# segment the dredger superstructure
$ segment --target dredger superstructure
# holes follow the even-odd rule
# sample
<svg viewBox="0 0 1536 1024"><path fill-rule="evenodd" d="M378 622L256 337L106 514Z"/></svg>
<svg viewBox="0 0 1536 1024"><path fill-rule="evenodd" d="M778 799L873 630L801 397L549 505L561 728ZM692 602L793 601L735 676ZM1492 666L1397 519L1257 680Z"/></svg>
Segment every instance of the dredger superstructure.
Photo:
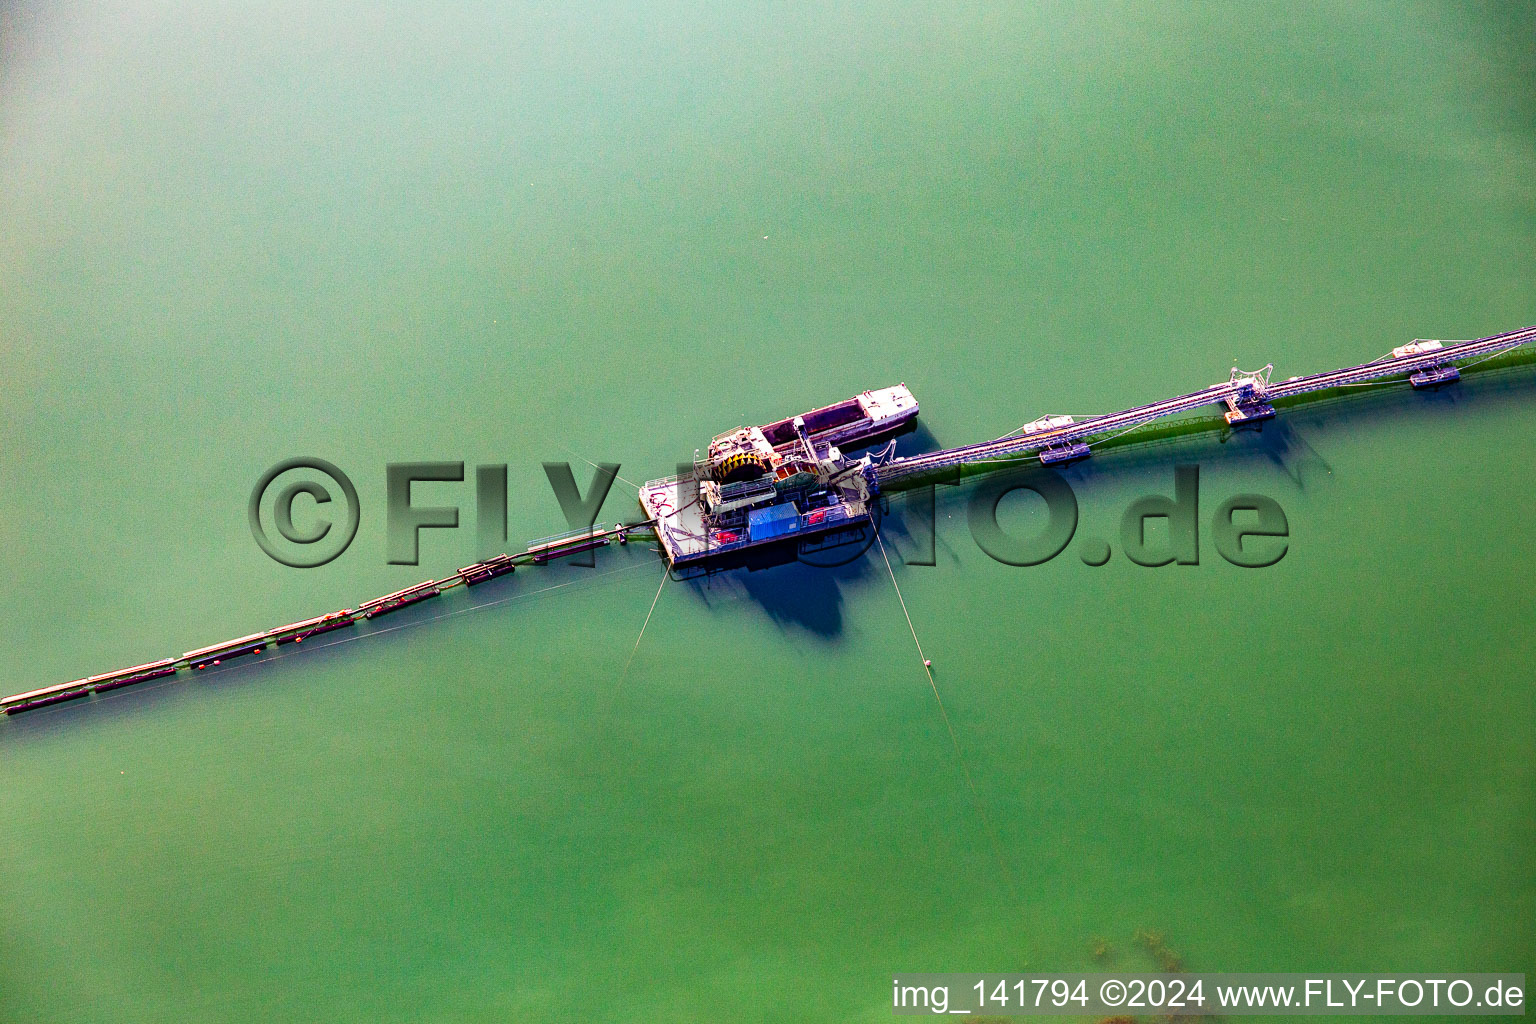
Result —
<svg viewBox="0 0 1536 1024"><path fill-rule="evenodd" d="M759 551L826 544L872 523L872 500L881 492L925 475L968 465L1036 459L1049 467L1089 457L1095 444L1159 420L1215 406L1233 429L1256 425L1277 416L1273 402L1314 392L1398 379L1415 389L1436 389L1457 382L1464 367L1536 341L1536 326L1469 341L1416 340L1370 362L1273 383L1271 366L1250 373L1233 369L1226 381L1190 393L1094 417L1045 416L994 440L901 458L848 454L909 426L918 414L918 402L904 383L864 392L850 399L761 426L741 427L715 437L686 471L640 486L641 520L566 533L536 542L521 552L484 559L441 579L432 579L343 609L123 669L0 697L0 710L11 715L168 677L213 669L235 659L260 657L282 647L337 630L364 628L374 620L441 596L451 588L477 586L510 574L519 566L538 565L629 539L634 534L654 535L670 571L708 571Z"/></svg>
<svg viewBox="0 0 1536 1024"><path fill-rule="evenodd" d="M822 409L764 427L741 428L715 438L691 471L645 483L640 489L640 505L654 525L663 555L674 568L710 565L762 546L792 541L811 545L869 522L871 496L906 479L970 464L1034 457L1043 465L1061 465L1089 457L1095 442L1156 421L1216 406L1231 428L1254 426L1275 417L1274 401L1309 393L1400 377L1414 389L1435 389L1460 380L1459 364L1490 357L1536 340L1536 326L1472 341L1415 340L1372 362L1273 383L1271 365L1250 373L1233 369L1227 380L1198 391L1099 416L1044 415L1002 438L928 453L878 461L871 455L850 459L841 450L865 444L910 421L919 404L904 384L869 393L827 409L861 406L866 415L851 418L841 437L818 431Z"/></svg>

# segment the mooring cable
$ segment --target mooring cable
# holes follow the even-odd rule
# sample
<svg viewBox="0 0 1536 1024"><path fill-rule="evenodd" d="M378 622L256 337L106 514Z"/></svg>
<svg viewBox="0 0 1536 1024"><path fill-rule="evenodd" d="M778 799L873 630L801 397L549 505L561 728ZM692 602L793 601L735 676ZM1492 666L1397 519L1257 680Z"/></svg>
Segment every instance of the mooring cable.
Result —
<svg viewBox="0 0 1536 1024"><path fill-rule="evenodd" d="M1002 846L1000 838L974 783L953 725L937 688L930 661L924 654L913 623L879 533L875 533L876 539L891 580L908 625L937 705L940 711L955 753L956 759L979 815L989 835L1001 873L1013 897L1017 899L1017 891Z"/></svg>
<svg viewBox="0 0 1536 1024"><path fill-rule="evenodd" d="M664 567L662 577L637 639L630 653L618 684L615 688L615 698L617 695L617 690L622 687L655 609L661 593L670 574L669 568Z"/></svg>
<svg viewBox="0 0 1536 1024"><path fill-rule="evenodd" d="M568 453L585 462L595 470L600 470L598 464L587 458L566 445L561 445ZM640 485L633 482L615 472L615 479L622 481L637 490L640 490Z"/></svg>

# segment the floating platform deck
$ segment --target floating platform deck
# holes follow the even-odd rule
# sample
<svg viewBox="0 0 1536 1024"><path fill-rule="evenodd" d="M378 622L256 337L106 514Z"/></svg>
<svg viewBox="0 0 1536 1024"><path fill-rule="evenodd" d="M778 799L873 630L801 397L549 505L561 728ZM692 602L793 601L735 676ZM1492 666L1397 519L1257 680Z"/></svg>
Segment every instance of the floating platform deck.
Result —
<svg viewBox="0 0 1536 1024"><path fill-rule="evenodd" d="M1042 463L1047 465L1060 464L1065 464L1089 457L1091 453L1088 445L1080 442L1071 442L1042 449L1039 456Z"/></svg>
<svg viewBox="0 0 1536 1024"><path fill-rule="evenodd" d="M1419 371L1411 375L1409 379L1411 386L1417 389L1435 388L1458 381L1461 375L1459 369L1454 366L1441 366Z"/></svg>
<svg viewBox="0 0 1536 1024"><path fill-rule="evenodd" d="M901 429L918 416L919 404L903 382L894 386L864 391L850 399L768 424L760 428L768 443L777 446L792 442L797 437L797 418L810 441L818 445L833 445L850 448L865 445Z"/></svg>
<svg viewBox="0 0 1536 1024"><path fill-rule="evenodd" d="M767 510L788 509L788 513L748 519L745 529L717 529L706 525L700 511L698 481L688 474L650 481L640 487L639 498L642 511L654 521L656 535L667 563L675 569L695 566L768 547L816 540L832 533L854 529L872 521L867 502L854 499L838 500L801 513L792 506L772 505Z"/></svg>

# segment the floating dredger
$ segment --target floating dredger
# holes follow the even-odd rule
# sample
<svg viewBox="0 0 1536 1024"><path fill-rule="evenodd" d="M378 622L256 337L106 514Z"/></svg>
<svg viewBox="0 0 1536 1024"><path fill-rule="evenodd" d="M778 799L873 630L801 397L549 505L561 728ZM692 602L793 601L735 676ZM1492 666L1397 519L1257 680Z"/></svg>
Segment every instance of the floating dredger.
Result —
<svg viewBox="0 0 1536 1024"><path fill-rule="evenodd" d="M919 413L918 403L905 384L864 392L852 399L763 426L742 427L715 437L702 457L696 456L692 471L648 482L640 488L640 507L655 525L663 555L674 569L695 566L758 547L794 541L802 544L857 529L870 520L869 502L877 487L870 459L849 461L841 450L868 445L909 425Z"/></svg>
<svg viewBox="0 0 1536 1024"><path fill-rule="evenodd" d="M664 556L675 570L726 563L747 550L794 541L802 545L823 544L870 521L870 497L895 483L926 473L999 460L1037 459L1043 465L1061 465L1089 457L1093 445L1156 420L1216 406L1230 428L1252 427L1276 416L1273 402L1309 393L1399 378L1416 390L1439 388L1460 379L1459 363L1485 359L1536 340L1535 327L1471 341L1416 340L1368 363L1272 383L1270 366L1249 372L1233 369L1225 382L1192 393L1100 416L1045 415L998 439L925 454L876 461L875 457L847 458L842 450L863 446L908 424L917 414L919 405L905 385L864 392L853 399L762 427L745 427L717 436L689 472L645 483L640 489L640 506L653 524Z"/></svg>
<svg viewBox="0 0 1536 1024"><path fill-rule="evenodd" d="M356 626L437 597L453 587L480 585L527 565L538 565L616 542L623 545L634 533L654 534L669 571L708 571L759 549L834 544L839 535L862 530L871 522L872 499L882 490L905 485L916 478L970 464L1035 460L1044 465L1061 465L1089 457L1092 446L1168 417L1215 406L1229 428L1249 427L1276 417L1274 402L1316 392L1398 380L1422 391L1456 383L1463 369L1536 340L1536 326L1471 341L1416 340L1368 363L1272 383L1270 366L1249 373L1233 369L1226 381L1195 392L1096 417L1045 416L995 440L905 457L845 454L908 427L918 414L918 403L904 383L866 392L847 400L762 426L741 427L715 437L684 473L644 483L638 494L643 520L575 531L536 542L522 552L478 561L443 579L429 580L359 605L141 665L1 697L0 710L13 714L257 655L323 633Z"/></svg>

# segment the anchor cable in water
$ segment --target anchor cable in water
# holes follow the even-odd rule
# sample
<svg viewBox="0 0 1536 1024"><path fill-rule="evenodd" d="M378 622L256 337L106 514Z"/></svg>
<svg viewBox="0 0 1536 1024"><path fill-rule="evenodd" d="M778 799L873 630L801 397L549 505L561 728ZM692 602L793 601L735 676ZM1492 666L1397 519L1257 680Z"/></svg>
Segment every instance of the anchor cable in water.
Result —
<svg viewBox="0 0 1536 1024"><path fill-rule="evenodd" d="M1001 873L1012 895L1018 898L1012 875L1003 852L1001 841L971 776L954 728L938 690L929 659L925 656L878 530L875 535L884 561L932 690L954 750L956 759L979 815L989 835Z"/></svg>
<svg viewBox="0 0 1536 1024"><path fill-rule="evenodd" d="M568 446L564 445L560 445L565 451L591 466L595 470L599 470L599 465ZM615 479L619 480L634 488L639 489L639 485L631 481L615 472Z"/></svg>
<svg viewBox="0 0 1536 1024"><path fill-rule="evenodd" d="M621 688L626 678L652 616L669 574L668 570L664 569L661 580L639 634L626 662L624 669L615 692L616 698L618 688Z"/></svg>

